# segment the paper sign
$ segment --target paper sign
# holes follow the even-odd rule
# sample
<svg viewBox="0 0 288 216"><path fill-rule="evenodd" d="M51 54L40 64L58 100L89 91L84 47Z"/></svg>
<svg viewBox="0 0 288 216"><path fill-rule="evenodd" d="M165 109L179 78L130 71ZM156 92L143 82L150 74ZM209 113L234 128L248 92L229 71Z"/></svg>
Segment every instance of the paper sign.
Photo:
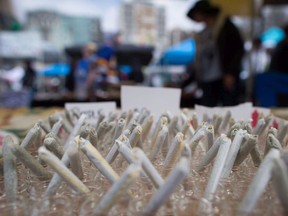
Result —
<svg viewBox="0 0 288 216"><path fill-rule="evenodd" d="M211 118L212 120L213 115L217 114L223 116L224 116L229 109L231 112L231 116L237 121L242 120L247 121L251 120L251 114L253 110L253 108L252 103L244 103L236 106L222 107L212 107L214 108L199 105L195 105L195 111L197 115L201 121L204 114L208 116L210 120Z"/></svg>
<svg viewBox="0 0 288 216"><path fill-rule="evenodd" d="M88 117L87 119L89 123L94 124L95 124L97 116L97 111L101 109L102 109L105 115L107 116L109 113L109 112L117 110L116 109L116 103L114 102L84 102L82 103L65 103L65 109L72 109L74 108L79 109L80 113L83 114L83 113L87 115Z"/></svg>
<svg viewBox="0 0 288 216"><path fill-rule="evenodd" d="M140 109L144 107L151 111L154 114L156 118L160 116L164 111L169 111L173 114L178 114L180 110L181 89L171 88L159 88L153 87L131 86L121 86L121 106L123 110L136 109L134 108Z"/></svg>

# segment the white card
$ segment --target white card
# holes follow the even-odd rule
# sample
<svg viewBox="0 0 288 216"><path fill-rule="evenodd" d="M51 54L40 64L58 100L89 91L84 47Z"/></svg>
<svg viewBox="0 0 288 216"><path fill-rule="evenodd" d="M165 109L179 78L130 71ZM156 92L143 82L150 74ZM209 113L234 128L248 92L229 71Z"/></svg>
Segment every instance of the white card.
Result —
<svg viewBox="0 0 288 216"><path fill-rule="evenodd" d="M126 111L130 109L136 109L134 108L140 109L144 107L151 111L157 119L164 111L169 111L173 114L178 114L180 110L181 89L171 88L159 88L153 87L131 86L121 86L121 104L122 110Z"/></svg>
<svg viewBox="0 0 288 216"><path fill-rule="evenodd" d="M97 115L97 111L101 109L102 109L105 115L108 116L109 112L117 110L116 109L116 103L114 102L80 102L78 103L65 103L65 109L72 109L74 108L79 109L79 110L81 114L83 113L87 115L87 120L90 124L94 124L96 123Z"/></svg>
<svg viewBox="0 0 288 216"><path fill-rule="evenodd" d="M224 116L229 109L231 112L231 116L237 121L242 120L247 121L251 120L251 114L253 110L253 106L252 103L248 102L246 103L240 104L236 106L222 107L208 107L199 105L195 105L195 111L199 119L202 120L202 118L204 114L208 116L211 120L213 116L214 115L216 114Z"/></svg>

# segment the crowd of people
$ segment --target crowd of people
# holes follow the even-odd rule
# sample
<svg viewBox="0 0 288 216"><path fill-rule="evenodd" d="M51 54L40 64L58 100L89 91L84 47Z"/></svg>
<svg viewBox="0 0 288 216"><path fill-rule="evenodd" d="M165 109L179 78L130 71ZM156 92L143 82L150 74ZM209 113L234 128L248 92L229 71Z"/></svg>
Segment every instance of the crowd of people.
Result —
<svg viewBox="0 0 288 216"><path fill-rule="evenodd" d="M256 102L253 93L247 98L245 91L248 86L240 78L240 74L245 68L250 71L251 80L256 74L265 72L284 73L288 73L288 25L282 28L286 36L279 43L271 53L264 48L260 38L254 38L252 48L250 53L246 53L244 49L244 40L238 28L233 23L230 17L221 12L221 8L213 4L208 0L200 0L195 3L188 12L187 15L193 21L204 23L204 29L195 36L196 46L196 57L194 63L189 66L189 74L192 74L194 78L203 92L200 102L202 105L211 106L221 105L226 106L236 105L244 100L248 99ZM190 82L184 81L185 85L189 84ZM253 82L248 84L253 86Z"/></svg>
<svg viewBox="0 0 288 216"><path fill-rule="evenodd" d="M208 0L199 0L188 10L187 17L193 21L205 24L203 30L196 34L194 38L196 45L196 52L195 59L192 64L187 66L187 75L177 87L183 88L192 82L196 82L199 88L203 93L198 103L207 106L216 106L220 105L225 106L237 105L247 99L245 92L246 87L241 78L240 73L244 70L250 70L249 76L254 76L260 73L266 72L273 73L288 73L288 25L283 28L285 36L272 51L267 51L263 45L260 37L255 38L252 42L252 47L249 53L244 49L244 39L239 30L231 20L231 18L224 13L219 6L213 4ZM65 87L68 91L73 92L78 99L87 98L90 100L95 100L95 90L107 91L108 86L116 84L121 84L121 81L127 79L125 72L121 74L116 61L115 48L120 43L115 36L114 40L102 45L91 43L86 44L83 48L80 58L70 58L70 71L66 79ZM31 61L25 61L24 74L22 82L24 88L31 88L35 87L35 80L37 74L33 68ZM250 99L255 101L255 94Z"/></svg>

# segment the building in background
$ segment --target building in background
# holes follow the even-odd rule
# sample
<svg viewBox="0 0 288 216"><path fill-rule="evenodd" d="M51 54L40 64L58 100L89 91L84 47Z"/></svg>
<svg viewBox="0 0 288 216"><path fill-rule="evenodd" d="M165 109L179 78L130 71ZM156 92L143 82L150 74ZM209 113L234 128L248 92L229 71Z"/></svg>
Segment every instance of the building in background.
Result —
<svg viewBox="0 0 288 216"><path fill-rule="evenodd" d="M88 42L92 41L97 43L101 43L103 39L103 34L100 19L96 17L85 17L73 16L57 13L59 12L44 10L39 10L35 11L30 11L27 16L26 30L33 31L37 31L41 33L43 39L50 44L52 44L56 49L62 50L66 47L77 45L82 45Z"/></svg>
<svg viewBox="0 0 288 216"><path fill-rule="evenodd" d="M144 45L153 45L157 47L162 46L165 38L166 33L165 12L165 8L155 5L151 1L147 0L134 0L129 2L123 2L120 9L120 28L122 43L126 43Z"/></svg>

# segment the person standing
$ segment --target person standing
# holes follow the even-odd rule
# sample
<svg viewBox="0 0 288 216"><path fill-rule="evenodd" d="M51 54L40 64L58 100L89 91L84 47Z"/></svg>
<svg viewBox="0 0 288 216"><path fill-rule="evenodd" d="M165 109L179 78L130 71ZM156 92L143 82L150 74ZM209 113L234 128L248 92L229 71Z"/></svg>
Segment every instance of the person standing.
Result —
<svg viewBox="0 0 288 216"><path fill-rule="evenodd" d="M219 7L211 4L209 0L199 0L190 9L187 14L188 18L194 21L204 23L205 26L203 30L195 36L196 46L196 54L195 65L196 77L203 91L203 96L201 100L201 104L207 106L214 106L221 105L225 106L236 105L239 103L240 91L240 83L239 76L241 69L242 58L244 54L244 47L242 38L238 29L231 21L229 16L224 16Z"/></svg>

